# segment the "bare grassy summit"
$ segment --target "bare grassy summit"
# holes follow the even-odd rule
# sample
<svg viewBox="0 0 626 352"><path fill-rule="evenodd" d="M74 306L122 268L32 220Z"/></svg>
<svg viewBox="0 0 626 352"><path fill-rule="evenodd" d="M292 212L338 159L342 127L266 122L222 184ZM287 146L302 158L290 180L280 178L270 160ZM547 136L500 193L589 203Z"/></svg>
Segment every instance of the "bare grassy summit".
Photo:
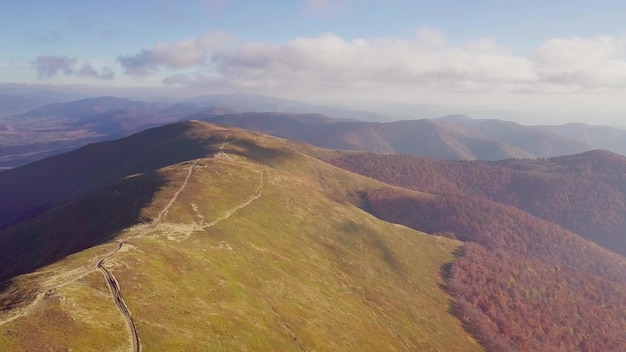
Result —
<svg viewBox="0 0 626 352"><path fill-rule="evenodd" d="M359 191L381 188L383 184L336 168L311 156L325 152L275 138L233 129L228 130L199 122L187 122L179 137L194 146L184 161L185 143L174 144L182 160L115 180L116 187L132 194L137 180L148 175L159 180L149 203L135 205L136 220L125 222L106 236L88 228L96 239L83 249L7 282L0 296L0 351L120 351L132 349L130 328L114 302L113 289L97 267L99 262L112 275L138 334L141 351L479 351L483 349L465 331L461 323L450 312L451 298L442 288L441 267L451 261L461 242L432 236L380 220L358 208ZM38 229L41 242L61 231L69 238L79 238L87 234L79 221L70 221L72 205L90 197L93 211L123 206L115 189L103 187L1 233L0 238L11 230L11 237ZM154 155L150 148L127 158L135 165L159 165L141 158ZM113 219L91 215L91 219L102 226ZM45 217L53 213L56 223Z"/></svg>

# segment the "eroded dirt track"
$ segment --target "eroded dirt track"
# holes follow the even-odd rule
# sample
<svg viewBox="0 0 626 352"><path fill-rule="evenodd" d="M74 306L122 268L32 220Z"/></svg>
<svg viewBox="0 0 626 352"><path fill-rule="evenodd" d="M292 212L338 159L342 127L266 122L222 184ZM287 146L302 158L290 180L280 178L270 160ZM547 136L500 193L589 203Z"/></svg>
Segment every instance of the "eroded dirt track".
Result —
<svg viewBox="0 0 626 352"><path fill-rule="evenodd" d="M105 278L105 280L113 297L115 304L126 322L130 333L132 344L132 352L140 352L140 346L139 335L134 321L121 295L120 286L118 282L110 270L109 270L104 266L104 262L111 256L118 252L122 248L124 241L118 243L118 247L113 251L103 258L97 263L96 268L102 272Z"/></svg>
<svg viewBox="0 0 626 352"><path fill-rule="evenodd" d="M157 217L150 226L155 227L161 222L163 218L174 203L182 191L186 188L193 173L194 168L198 163L202 159L197 159L190 167L187 175L183 183L173 196L165 207L161 211Z"/></svg>
<svg viewBox="0 0 626 352"><path fill-rule="evenodd" d="M120 241L116 249L108 254L97 262L96 268L102 272L104 276L116 306L125 320L130 334L131 342L131 351L138 352L141 350L141 346L139 338L139 334L131 314L122 297L119 283L111 271L104 266L105 261L122 249L124 242ZM178 197L187 186L192 175L195 167L201 159L196 159L190 166L188 172L184 181L169 201L166 206L162 209L157 217L150 225L151 228L158 226Z"/></svg>

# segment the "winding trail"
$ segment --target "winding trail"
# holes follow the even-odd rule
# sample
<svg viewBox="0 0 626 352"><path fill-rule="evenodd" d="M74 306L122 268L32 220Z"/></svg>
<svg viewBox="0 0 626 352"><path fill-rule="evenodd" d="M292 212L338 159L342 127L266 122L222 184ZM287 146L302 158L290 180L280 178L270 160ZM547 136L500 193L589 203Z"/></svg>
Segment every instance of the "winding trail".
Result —
<svg viewBox="0 0 626 352"><path fill-rule="evenodd" d="M97 262L96 268L102 272L104 276L115 303L118 309L124 318L130 333L132 344L132 352L140 352L140 346L139 335L134 321L121 295L119 283L111 272L104 266L104 262L110 257L118 252L122 247L124 242L120 241L116 249L108 254Z"/></svg>
<svg viewBox="0 0 626 352"><path fill-rule="evenodd" d="M119 251L120 251L124 243L123 241L120 241L117 248L98 261L95 268L102 272L116 306L125 320L129 331L132 345L131 351L136 352L140 352L141 348L138 331L135 323L129 310L122 297L119 283L111 271L104 266L104 262ZM201 159L196 159L191 165L184 181L169 201L167 205L162 209L156 219L150 224L149 228L154 228L160 224L162 220L178 197L187 186L192 175L195 167Z"/></svg>
<svg viewBox="0 0 626 352"><path fill-rule="evenodd" d="M219 218L209 223L202 226L201 229L206 229L216 225L220 222L227 219L233 215L238 211L246 207L256 200L261 197L263 188L265 183L265 170L261 169L261 178L259 186L258 186L254 196L250 197L247 201L229 210L223 215Z"/></svg>
<svg viewBox="0 0 626 352"><path fill-rule="evenodd" d="M16 308L11 308L17 310L17 313L3 320L0 320L0 326L11 322L19 318L28 314L34 310L37 305L43 301L51 291L47 289L47 291L39 293L33 300L31 303L24 307Z"/></svg>
<svg viewBox="0 0 626 352"><path fill-rule="evenodd" d="M201 159L197 159L190 167L187 175L183 183L170 200L168 204L163 208L155 220L152 222L151 227L155 227L161 222L163 218L174 203L182 191L184 190L188 183L195 167ZM220 150L223 148L221 146Z"/></svg>
<svg viewBox="0 0 626 352"><path fill-rule="evenodd" d="M218 157L222 157L226 155L224 151L224 148L227 143L226 143L229 136L229 132L227 129L225 132L225 136L223 141L219 148Z"/></svg>
<svg viewBox="0 0 626 352"><path fill-rule="evenodd" d="M102 272L116 306L125 320L130 334L132 345L131 351L136 352L140 352L141 348L138 331L135 323L129 310L122 297L119 283L111 271L104 266L105 261L122 249L124 241L120 241L117 248L98 261L95 268ZM195 167L201 159L196 159L191 165L184 181L165 207L160 212L156 219L150 224L149 228L154 228L159 225L163 218L167 213L178 197L187 186L192 175Z"/></svg>
<svg viewBox="0 0 626 352"><path fill-rule="evenodd" d="M0 326L13 321L30 313L57 289L81 279L93 272L94 267L90 267L81 269L77 272L73 271L71 277L69 276L60 282L55 282L51 284L43 284L43 289L30 303L25 306L16 308L15 313L10 316L0 320ZM183 183L173 196L165 207L160 212L157 218L149 224L147 230L144 225L135 225L135 229L143 228L138 235L130 238L140 237L149 232L160 223L167 212L187 185L190 179L195 167L201 159L198 159L193 162ZM123 242L119 242L117 249L107 255L96 263L95 269L102 271L115 299L116 291L118 296L120 296L119 285L113 276L103 265L104 261L116 253L121 249ZM133 351L139 351L139 344L134 322L127 320L134 331L133 345L138 347L133 347ZM120 308L116 298L116 303L124 316L123 309L128 313L128 308ZM110 277L114 281L109 281Z"/></svg>

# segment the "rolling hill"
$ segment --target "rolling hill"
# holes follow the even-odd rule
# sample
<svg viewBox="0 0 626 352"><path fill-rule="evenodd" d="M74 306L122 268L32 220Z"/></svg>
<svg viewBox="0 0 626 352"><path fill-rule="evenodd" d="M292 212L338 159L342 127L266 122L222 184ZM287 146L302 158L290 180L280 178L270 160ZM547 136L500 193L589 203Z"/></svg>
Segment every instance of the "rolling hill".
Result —
<svg viewBox="0 0 626 352"><path fill-rule="evenodd" d="M48 181L22 201L46 206L38 215L0 232L2 277L7 279L0 294L0 349L16 351L81 350L219 351L238 350L481 351L482 347L465 332L461 321L450 312L450 296L444 289L441 268L452 260L461 243L379 220L361 209L358 193L390 186L337 168L316 158L333 152L240 130L193 121L156 128L116 141L94 144L66 154L11 170L13 184L4 191ZM59 168L67 168L70 176L49 179ZM411 195L429 197L418 192L402 191ZM118 166L107 173L102 172L114 164ZM56 184L60 190L45 191Z"/></svg>

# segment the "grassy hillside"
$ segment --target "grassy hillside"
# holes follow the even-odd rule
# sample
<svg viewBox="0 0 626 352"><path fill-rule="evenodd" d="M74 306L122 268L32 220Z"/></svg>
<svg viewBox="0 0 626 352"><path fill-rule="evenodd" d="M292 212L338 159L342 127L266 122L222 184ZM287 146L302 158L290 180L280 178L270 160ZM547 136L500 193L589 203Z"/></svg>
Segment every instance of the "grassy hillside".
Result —
<svg viewBox="0 0 626 352"><path fill-rule="evenodd" d="M426 234L378 220L355 206L360 191L384 187L379 183L333 167L303 153L307 148L296 144L232 129L228 131L192 121L183 136L208 152L153 171L160 183L149 202L139 209L136 222L101 240L101 244L90 247L31 273L14 278L0 294L0 350L40 351L73 349L83 351L124 350L130 347L129 333L100 272L94 266L110 253L103 265L116 277L124 300L137 327L143 351L231 351L235 350L278 351L479 351L483 349L465 332L461 323L450 312L451 297L442 289L441 267L452 261L460 242ZM116 204L112 192L110 196L93 200L104 208ZM67 233L81 230L70 222L63 222ZM45 234L53 233L51 228L39 228ZM119 182L129 182L143 174ZM27 226L36 226L37 218Z"/></svg>

